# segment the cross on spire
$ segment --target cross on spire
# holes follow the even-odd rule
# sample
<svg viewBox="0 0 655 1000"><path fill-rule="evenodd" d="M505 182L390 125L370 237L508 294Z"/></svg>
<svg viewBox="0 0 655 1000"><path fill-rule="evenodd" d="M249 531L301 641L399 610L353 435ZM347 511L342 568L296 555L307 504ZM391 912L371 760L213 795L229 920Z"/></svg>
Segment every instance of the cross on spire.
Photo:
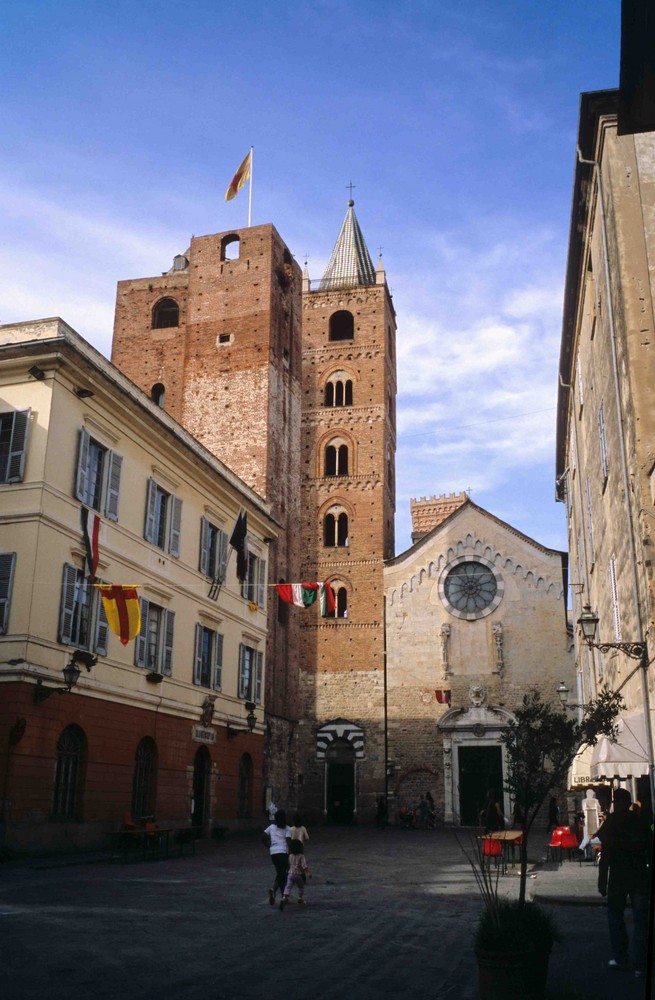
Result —
<svg viewBox="0 0 655 1000"><path fill-rule="evenodd" d="M350 199L351 202L353 200L352 193L354 189L356 186L350 181L348 185L346 185L347 189L349 189Z"/></svg>

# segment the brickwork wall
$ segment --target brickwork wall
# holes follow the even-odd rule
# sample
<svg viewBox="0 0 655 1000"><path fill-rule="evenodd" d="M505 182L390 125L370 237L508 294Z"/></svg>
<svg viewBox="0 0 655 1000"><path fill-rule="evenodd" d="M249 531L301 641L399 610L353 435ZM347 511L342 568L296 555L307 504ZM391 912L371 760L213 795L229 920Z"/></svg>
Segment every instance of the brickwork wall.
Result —
<svg viewBox="0 0 655 1000"><path fill-rule="evenodd" d="M166 387L166 409L171 385L171 411L198 440L267 500L283 530L269 550L268 582L299 580L300 539L297 532L300 505L301 309L301 272L273 226L266 225L192 239L188 254L189 266L177 280L187 293L181 303L179 330L151 331L147 328L152 305L163 293L172 294L171 275L119 284L113 358L138 385L149 387L154 371ZM269 598L265 693L270 743L266 755L266 783L291 805L295 799L296 762L294 740L288 736L297 714L297 620L278 621L277 600ZM240 239L239 259L221 261L223 241L233 235ZM166 333L165 355L150 342ZM288 748L281 758L273 750L280 740ZM170 356L170 368L162 368Z"/></svg>
<svg viewBox="0 0 655 1000"><path fill-rule="evenodd" d="M187 825L191 820L194 759L201 744L192 739L193 721L141 708L75 695L54 695L38 706L32 704L33 685L9 684L3 687L2 735L7 746L10 719L25 718L25 734L11 752L8 772L1 775L7 791L6 813L6 846L20 845L21 850L83 849L106 846L106 833L119 828L125 814L131 807L135 752L140 740L147 736L155 741L158 756L155 815L160 825ZM249 823L238 819L239 764L243 754L249 754L253 763L252 814L250 822L256 826L261 822L263 738L254 734L241 734L228 741L224 727L218 727L216 744L206 745L212 763L207 828L217 825L236 827ZM57 740L66 726L74 724L82 728L87 740L86 776L83 785L81 820L67 823L50 821Z"/></svg>
<svg viewBox="0 0 655 1000"><path fill-rule="evenodd" d="M423 497L418 500L410 498L410 510L412 522L412 540L415 541L441 523L465 502L468 496L465 490L458 494L454 493L427 498Z"/></svg>
<svg viewBox="0 0 655 1000"><path fill-rule="evenodd" d="M340 717L361 726L365 741L364 759L356 762L356 820L373 821L376 797L384 789L383 560L393 552L395 421L395 318L386 285L329 293L306 293L303 302L303 402L301 547L303 578L345 583L348 593L348 618L327 622L307 612L303 615L300 640L301 686L300 761L303 775L302 798L304 812L317 819L324 815L326 762L316 760L316 734L321 725ZM348 514L348 546L325 547L322 521L333 503L339 503ZM349 475L324 476L325 446L336 436L349 444ZM337 371L352 382L353 406L325 407L325 382ZM349 310L355 319L353 340L329 341L329 317L338 310Z"/></svg>

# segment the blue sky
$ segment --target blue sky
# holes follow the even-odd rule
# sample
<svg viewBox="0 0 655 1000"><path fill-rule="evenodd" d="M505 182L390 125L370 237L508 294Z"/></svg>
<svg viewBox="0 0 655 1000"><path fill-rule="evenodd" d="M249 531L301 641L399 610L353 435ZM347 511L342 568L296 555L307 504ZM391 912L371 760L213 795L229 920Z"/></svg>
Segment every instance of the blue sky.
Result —
<svg viewBox="0 0 655 1000"><path fill-rule="evenodd" d="M247 190L226 204L224 191L249 146L254 144L253 224L272 222L313 279L321 276L346 211L349 180L354 184L355 209L374 261L381 246L398 319L397 553L410 545L409 498L470 489L473 500L548 547L567 548L564 510L554 499L555 412L561 312L580 92L619 85L620 0L554 0L538 5L519 0L296 2L230 4L207 0L111 0L7 0L0 12L4 56L0 62L0 323L60 315L105 354L110 352L116 280L161 273L195 236L247 225Z"/></svg>

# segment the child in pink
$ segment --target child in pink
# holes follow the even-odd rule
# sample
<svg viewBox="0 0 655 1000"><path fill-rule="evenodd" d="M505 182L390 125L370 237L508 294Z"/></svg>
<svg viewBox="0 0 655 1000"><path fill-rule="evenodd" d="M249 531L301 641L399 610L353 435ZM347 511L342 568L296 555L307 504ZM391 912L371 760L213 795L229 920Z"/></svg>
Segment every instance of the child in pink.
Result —
<svg viewBox="0 0 655 1000"><path fill-rule="evenodd" d="M286 884L280 906L282 912L289 901L291 890L294 885L298 888L299 895L298 904L304 904L304 892L305 882L302 876L311 877L303 851L303 846L301 841L297 839L292 839L289 844L289 869Z"/></svg>

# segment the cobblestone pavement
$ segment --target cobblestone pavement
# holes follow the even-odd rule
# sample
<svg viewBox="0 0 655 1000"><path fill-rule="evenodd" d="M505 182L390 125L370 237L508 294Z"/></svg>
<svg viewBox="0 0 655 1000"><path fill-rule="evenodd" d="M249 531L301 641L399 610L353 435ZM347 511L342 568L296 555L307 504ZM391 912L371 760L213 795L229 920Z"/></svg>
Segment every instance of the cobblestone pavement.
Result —
<svg viewBox="0 0 655 1000"><path fill-rule="evenodd" d="M274 870L257 836L234 835L221 842L199 842L197 856L127 864L85 859L9 863L0 867L0 997L4 1000L160 1000L346 1000L381 1000L406 994L438 1000L476 1000L478 992L472 933L480 905L471 872L452 831L434 831L312 829L307 854L313 876L307 887L305 908L292 902L283 913L267 904L267 891ZM564 937L551 956L547 997L559 1000L644 1000L644 985L628 973L606 973L607 928L605 911L595 889L596 873L592 866L569 863L531 866L530 889L552 909ZM513 871L499 879L502 893L516 897L519 877Z"/></svg>

